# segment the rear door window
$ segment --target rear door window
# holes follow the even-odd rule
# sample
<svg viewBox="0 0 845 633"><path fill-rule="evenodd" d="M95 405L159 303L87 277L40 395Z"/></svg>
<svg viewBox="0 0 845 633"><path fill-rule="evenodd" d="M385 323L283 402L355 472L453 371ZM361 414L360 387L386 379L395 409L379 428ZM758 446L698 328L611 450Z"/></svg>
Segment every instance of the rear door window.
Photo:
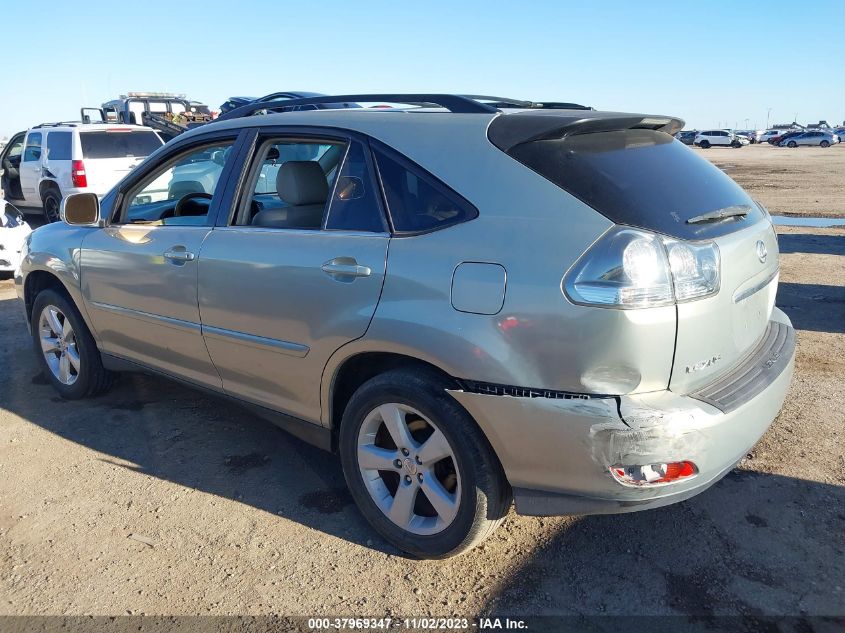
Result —
<svg viewBox="0 0 845 633"><path fill-rule="evenodd" d="M368 166L366 154L360 142L353 141L350 145L336 182L325 227L330 230L342 230L376 232L385 232L386 227Z"/></svg>
<svg viewBox="0 0 845 633"><path fill-rule="evenodd" d="M419 166L393 150L384 146L379 145L374 153L381 183L394 231L398 233L421 233L443 228L474 219L478 216L478 210L466 200Z"/></svg>
<svg viewBox="0 0 845 633"><path fill-rule="evenodd" d="M47 135L47 160L71 160L72 146L72 134L69 132L49 132Z"/></svg>
<svg viewBox="0 0 845 633"><path fill-rule="evenodd" d="M160 138L152 131L145 130L139 131L127 131L117 129L111 130L81 132L80 136L83 158L88 159L100 159L134 157L146 157L163 144Z"/></svg>

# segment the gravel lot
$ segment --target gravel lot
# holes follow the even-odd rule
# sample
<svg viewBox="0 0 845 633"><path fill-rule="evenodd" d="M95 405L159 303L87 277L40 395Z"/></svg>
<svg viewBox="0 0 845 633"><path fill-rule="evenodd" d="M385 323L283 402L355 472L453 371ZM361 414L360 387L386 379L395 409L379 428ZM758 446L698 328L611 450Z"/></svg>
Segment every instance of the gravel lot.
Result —
<svg viewBox="0 0 845 633"><path fill-rule="evenodd" d="M826 217L845 217L845 142L826 149L817 147L781 148L764 143L747 146L740 149L724 148L694 149L721 168L739 183L754 197L762 202L773 214L797 216L807 215Z"/></svg>
<svg viewBox="0 0 845 633"><path fill-rule="evenodd" d="M631 515L542 519L512 516L484 546L456 560L419 563L402 557L370 530L350 501L336 459L298 441L236 406L156 378L127 374L107 396L84 402L62 402L39 374L10 280L0 281L0 609L0 614L250 614L331 615L625 614L845 615L845 258L845 229L782 229L782 275L778 302L800 330L796 377L782 414L740 467L706 493L679 505ZM845 148L784 150L755 146L738 150L709 150L706 154L777 212L845 214Z"/></svg>

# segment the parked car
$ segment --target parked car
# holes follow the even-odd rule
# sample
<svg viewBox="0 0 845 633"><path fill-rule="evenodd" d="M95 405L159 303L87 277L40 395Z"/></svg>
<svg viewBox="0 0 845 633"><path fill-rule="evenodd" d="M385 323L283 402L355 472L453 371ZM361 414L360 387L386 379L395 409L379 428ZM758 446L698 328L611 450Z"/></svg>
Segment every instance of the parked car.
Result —
<svg viewBox="0 0 845 633"><path fill-rule="evenodd" d="M72 122L39 125L13 136L9 144L0 156L3 167L2 184L6 198L21 207L41 209L49 222L58 221L60 204L63 198L73 193L91 192L102 196L148 155L163 145L163 141L153 130L144 127L109 124L85 124Z"/></svg>
<svg viewBox="0 0 845 633"><path fill-rule="evenodd" d="M800 146L818 146L826 148L841 141L839 137L831 132L819 130L812 130L781 140L778 146L794 148Z"/></svg>
<svg viewBox="0 0 845 633"><path fill-rule="evenodd" d="M683 131L679 132L674 136L685 145L693 145L695 138L698 133L695 129L691 131Z"/></svg>
<svg viewBox="0 0 845 633"><path fill-rule="evenodd" d="M734 133L737 137L748 140L749 144L756 144L756 132L749 130L735 130Z"/></svg>
<svg viewBox="0 0 845 633"><path fill-rule="evenodd" d="M738 137L731 132L724 130L708 130L699 132L695 137L693 145L706 149L712 146L728 146L738 148L748 144L748 140Z"/></svg>
<svg viewBox="0 0 845 633"><path fill-rule="evenodd" d="M19 264L21 251L25 238L31 233L31 229L21 213L10 203L0 200L0 273L7 273L14 272Z"/></svg>
<svg viewBox="0 0 845 633"><path fill-rule="evenodd" d="M799 135L804 133L806 131L802 129L798 130L781 130L780 134L773 136L768 139L768 143L774 145L778 145L780 142Z"/></svg>
<svg viewBox="0 0 845 633"><path fill-rule="evenodd" d="M180 136L137 168L103 198L81 192L63 200L64 225L45 225L28 239L16 284L43 373L62 398L77 399L106 391L116 370L149 370L242 401L308 442L337 452L353 499L372 526L399 549L419 557L446 557L469 549L495 530L515 498L517 513L532 515L615 513L659 507L699 494L729 472L766 430L784 402L793 369L795 338L789 319L774 306L779 267L777 237L768 214L722 171L672 138L684 123L673 117L580 110L500 109L456 95L347 95L297 100L292 106L337 101L440 104L436 109L299 111L253 117L249 106ZM176 165L222 151L223 165L210 188L185 189L177 199L153 202L148 192L171 177ZM274 176L274 192L260 189L261 174ZM282 161L286 151L305 158Z"/></svg>
<svg viewBox="0 0 845 633"><path fill-rule="evenodd" d="M760 143L769 142L771 138L782 135L785 132L782 130L770 129L761 132L757 134L757 142Z"/></svg>

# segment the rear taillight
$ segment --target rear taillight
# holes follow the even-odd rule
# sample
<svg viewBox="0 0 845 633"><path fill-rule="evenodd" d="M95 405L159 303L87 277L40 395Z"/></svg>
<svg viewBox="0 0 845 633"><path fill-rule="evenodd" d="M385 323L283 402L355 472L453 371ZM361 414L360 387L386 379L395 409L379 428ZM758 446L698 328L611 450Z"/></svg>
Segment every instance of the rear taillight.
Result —
<svg viewBox="0 0 845 633"><path fill-rule="evenodd" d="M577 304L626 309L656 307L706 297L718 292L720 279L720 262L718 247L713 242L697 243L675 240L638 229L617 227L609 231L588 250L563 279L563 288L568 298Z"/></svg>
<svg viewBox="0 0 845 633"><path fill-rule="evenodd" d="M87 177L85 167L83 161L79 160L74 160L72 163L71 177L73 187L80 188L87 187Z"/></svg>

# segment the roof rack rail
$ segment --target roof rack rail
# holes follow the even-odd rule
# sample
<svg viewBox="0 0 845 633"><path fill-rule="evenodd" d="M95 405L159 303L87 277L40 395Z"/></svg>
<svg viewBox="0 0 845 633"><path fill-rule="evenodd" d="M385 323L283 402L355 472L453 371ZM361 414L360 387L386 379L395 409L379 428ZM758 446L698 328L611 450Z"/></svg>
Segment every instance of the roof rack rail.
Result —
<svg viewBox="0 0 845 633"><path fill-rule="evenodd" d="M79 125L83 125L81 121L66 121L62 122L56 122L42 123L32 127L31 129L54 127L64 126L71 127L75 127Z"/></svg>
<svg viewBox="0 0 845 633"><path fill-rule="evenodd" d="M428 106L433 105L442 107L454 113L497 113L497 108L463 96L450 94L428 94L424 93L404 94L366 94L344 95L329 95L295 99L271 100L279 93L275 93L266 97L232 110L219 116L216 121L233 119L251 115L260 110L269 110L294 107L304 105L313 105L331 103L354 102L371 102L400 103L417 106Z"/></svg>
<svg viewBox="0 0 845 633"><path fill-rule="evenodd" d="M460 95L475 101L485 102L489 105L498 108L550 109L592 110L592 107L574 103L566 102L557 102L545 101L539 102L501 97L482 95Z"/></svg>

